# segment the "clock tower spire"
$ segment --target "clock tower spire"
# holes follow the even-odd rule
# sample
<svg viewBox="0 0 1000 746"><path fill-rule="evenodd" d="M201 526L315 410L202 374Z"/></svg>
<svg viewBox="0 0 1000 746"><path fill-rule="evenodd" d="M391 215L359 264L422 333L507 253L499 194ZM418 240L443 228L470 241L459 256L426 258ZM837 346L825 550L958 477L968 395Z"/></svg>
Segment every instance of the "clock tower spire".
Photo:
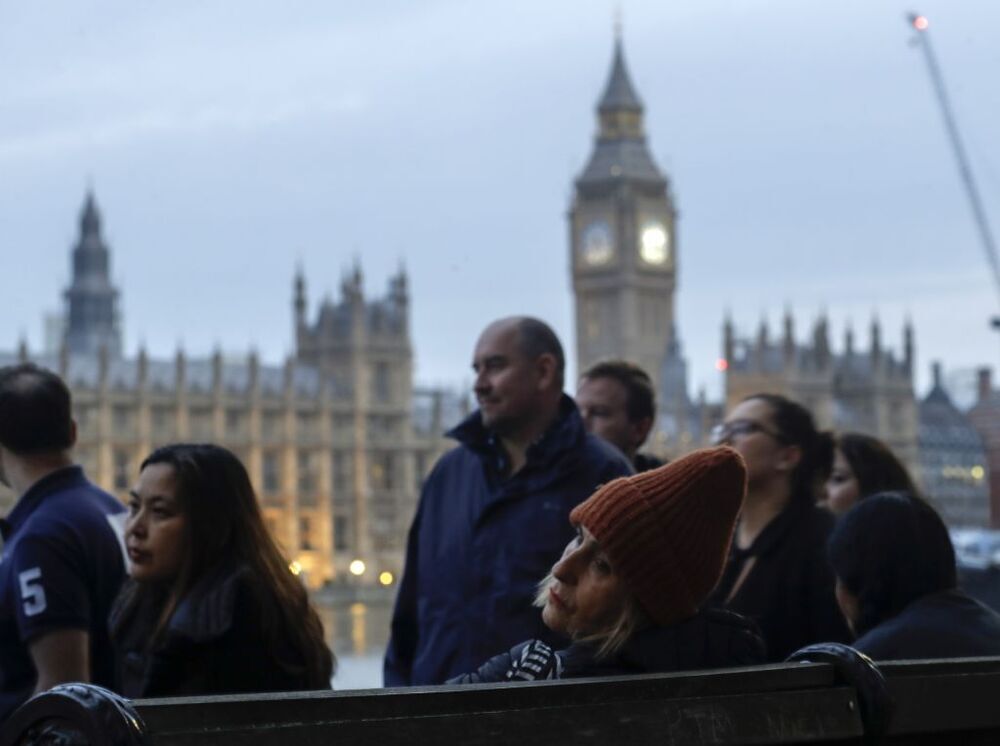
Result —
<svg viewBox="0 0 1000 746"><path fill-rule="evenodd" d="M575 304L577 365L580 372L602 358L624 358L640 365L657 384L658 393L663 396L661 374L666 350L671 348L674 322L674 296L677 265L675 229L676 213L668 183L648 151L644 127L644 108L629 74L620 33L617 29L610 73L597 107L597 132L591 156L577 180L569 213L570 262Z"/></svg>

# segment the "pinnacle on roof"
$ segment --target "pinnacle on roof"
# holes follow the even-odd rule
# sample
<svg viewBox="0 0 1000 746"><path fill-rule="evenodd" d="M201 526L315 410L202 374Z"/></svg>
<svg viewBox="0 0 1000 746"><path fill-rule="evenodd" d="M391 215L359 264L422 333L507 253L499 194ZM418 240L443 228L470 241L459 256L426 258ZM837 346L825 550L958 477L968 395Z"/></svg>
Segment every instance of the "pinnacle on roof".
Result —
<svg viewBox="0 0 1000 746"><path fill-rule="evenodd" d="M611 72L604 92L598 106L598 111L629 110L642 112L642 105L629 76L624 56L623 46L620 36L616 36L615 48Z"/></svg>
<svg viewBox="0 0 1000 746"><path fill-rule="evenodd" d="M81 213L81 233L84 235L100 233L100 215L96 205L94 194L92 189L88 188L83 209Z"/></svg>

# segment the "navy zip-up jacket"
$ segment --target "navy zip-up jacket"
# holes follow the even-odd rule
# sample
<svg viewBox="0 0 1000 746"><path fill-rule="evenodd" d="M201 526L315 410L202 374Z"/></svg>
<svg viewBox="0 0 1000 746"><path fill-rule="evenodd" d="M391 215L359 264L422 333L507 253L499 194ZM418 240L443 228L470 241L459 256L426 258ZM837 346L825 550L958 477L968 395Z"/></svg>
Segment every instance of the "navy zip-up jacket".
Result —
<svg viewBox="0 0 1000 746"><path fill-rule="evenodd" d="M448 434L461 444L441 458L427 478L408 538L406 565L396 601L384 669L385 686L436 684L474 669L484 661L522 641L537 638L559 645L565 644L542 624L540 610L532 605L538 582L547 574L575 533L568 521L569 512L604 482L632 473L632 468L619 451L586 432L573 400L563 394L558 420L527 452L524 468L507 479L505 457L494 435L483 427L478 410Z"/></svg>

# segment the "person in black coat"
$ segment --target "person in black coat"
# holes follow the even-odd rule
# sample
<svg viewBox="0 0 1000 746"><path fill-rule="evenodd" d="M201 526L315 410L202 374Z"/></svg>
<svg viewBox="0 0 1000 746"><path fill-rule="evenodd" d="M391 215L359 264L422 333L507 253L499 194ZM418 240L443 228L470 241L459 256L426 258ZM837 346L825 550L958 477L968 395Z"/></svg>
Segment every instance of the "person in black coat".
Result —
<svg viewBox="0 0 1000 746"><path fill-rule="evenodd" d="M836 438L832 469L825 485L825 507L837 516L843 515L858 501L873 494L889 491L903 491L916 495L918 492L905 466L885 443L871 436L859 433L848 432L839 434Z"/></svg>
<svg viewBox="0 0 1000 746"><path fill-rule="evenodd" d="M131 577L116 602L109 623L119 669L122 693L128 697L200 695L329 688L335 660L325 643L319 617L264 524L247 472L235 455L218 446L178 444L157 449L142 463L138 483L131 493L126 533Z"/></svg>
<svg viewBox="0 0 1000 746"><path fill-rule="evenodd" d="M476 670L452 679L448 683L479 683L663 672L755 664L764 661L763 643L753 623L732 612L700 608L720 575L745 491L746 473L741 457L731 448L716 448L696 452L656 470L610 482L570 513L570 520L578 532L540 586L536 600L547 628L570 639L570 646L557 651L540 640L528 640L488 660Z"/></svg>
<svg viewBox="0 0 1000 746"><path fill-rule="evenodd" d="M852 646L877 660L1000 656L1000 615L958 590L955 555L947 529L936 511L925 501L907 492L886 492L865 498L843 516L830 538L828 550L837 578L837 599L849 624L858 637Z"/></svg>
<svg viewBox="0 0 1000 746"><path fill-rule="evenodd" d="M737 404L713 434L714 442L729 444L743 455L748 469L748 492L725 571L710 604L749 616L761 627L770 661L782 661L791 653L810 644L822 642L848 642L849 632L834 597L834 578L825 553L825 545L836 519L815 503L830 469L833 449L832 436L817 431L810 412L795 402L775 394L757 394Z"/></svg>

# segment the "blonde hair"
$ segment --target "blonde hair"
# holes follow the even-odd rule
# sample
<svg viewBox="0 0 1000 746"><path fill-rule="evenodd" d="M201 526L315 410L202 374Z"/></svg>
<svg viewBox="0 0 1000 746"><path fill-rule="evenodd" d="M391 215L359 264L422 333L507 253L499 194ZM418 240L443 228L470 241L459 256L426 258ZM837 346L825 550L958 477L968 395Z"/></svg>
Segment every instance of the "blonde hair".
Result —
<svg viewBox="0 0 1000 746"><path fill-rule="evenodd" d="M627 598L625 607L617 620L605 630L578 637L570 635L574 643L583 643L596 647L595 657L598 661L606 659L616 654L637 631L651 624L649 617L639 604L635 596L630 593ZM547 604L551 587L556 581L551 571L539 584L533 603L537 608L544 608Z"/></svg>

